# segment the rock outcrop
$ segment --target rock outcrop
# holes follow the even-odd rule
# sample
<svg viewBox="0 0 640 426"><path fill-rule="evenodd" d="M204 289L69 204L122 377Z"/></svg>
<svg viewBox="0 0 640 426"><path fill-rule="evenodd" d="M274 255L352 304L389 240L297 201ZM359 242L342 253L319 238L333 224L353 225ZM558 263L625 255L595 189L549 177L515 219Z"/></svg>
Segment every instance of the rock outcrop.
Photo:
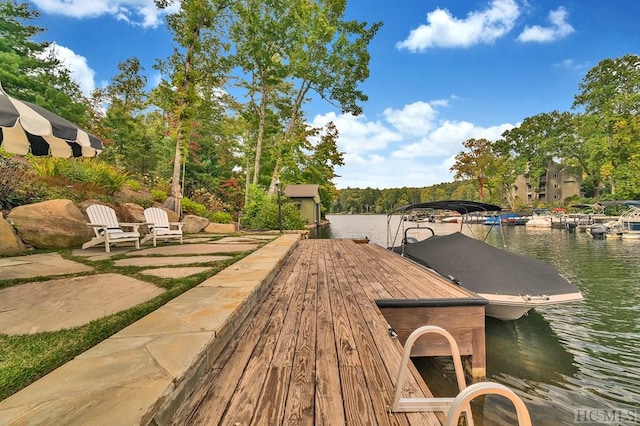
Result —
<svg viewBox="0 0 640 426"><path fill-rule="evenodd" d="M17 235L14 229L9 222L6 221L0 212L0 256L11 256L19 254L26 251L26 247L22 241Z"/></svg>
<svg viewBox="0 0 640 426"><path fill-rule="evenodd" d="M53 200L16 207L7 215L16 230L18 236L23 242L36 248L71 248L80 246L85 242L91 239L94 234L91 228L86 225L87 219L76 205L70 200L60 199L62 200Z"/></svg>
<svg viewBox="0 0 640 426"><path fill-rule="evenodd" d="M193 234L202 232L207 226L211 222L207 219L199 216L193 215L186 215L182 220L185 224L183 227L183 233L188 234Z"/></svg>
<svg viewBox="0 0 640 426"><path fill-rule="evenodd" d="M219 234L225 234L232 233L236 232L236 227L234 223L229 224L215 223L211 222L204 229L204 233Z"/></svg>
<svg viewBox="0 0 640 426"><path fill-rule="evenodd" d="M130 203L125 203L119 208L122 217L119 217L119 220L123 222L145 222L144 212L144 208L138 204Z"/></svg>

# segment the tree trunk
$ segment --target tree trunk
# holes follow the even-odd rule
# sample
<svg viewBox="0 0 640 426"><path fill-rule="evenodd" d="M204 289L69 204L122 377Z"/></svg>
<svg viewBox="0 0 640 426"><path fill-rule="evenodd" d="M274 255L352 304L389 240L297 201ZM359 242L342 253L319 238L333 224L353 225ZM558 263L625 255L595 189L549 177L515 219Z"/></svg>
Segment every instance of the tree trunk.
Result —
<svg viewBox="0 0 640 426"><path fill-rule="evenodd" d="M181 189L181 166L182 160L181 143L181 139L182 138L178 137L176 143L176 148L175 152L173 172L171 186L171 194L175 201L174 208L175 213L180 217L181 201L182 196Z"/></svg>
<svg viewBox="0 0 640 426"><path fill-rule="evenodd" d="M483 178L482 177L478 177L477 179L478 191L480 200L483 200L484 198L483 182Z"/></svg>
<svg viewBox="0 0 640 426"><path fill-rule="evenodd" d="M289 122L282 139L282 145L285 145L293 132L298 113L304 99L310 88L311 83L305 80L302 84L296 96L296 99L293 106ZM282 155L278 155L276 165L273 171L268 193L269 195L273 195L275 192L275 184L279 177L279 170L281 166L281 161Z"/></svg>
<svg viewBox="0 0 640 426"><path fill-rule="evenodd" d="M258 135L256 145L255 161L254 162L253 179L252 183L257 185L259 176L261 155L264 133L266 111L266 107L268 99L267 87L263 79L262 84L262 92L259 116L259 124Z"/></svg>

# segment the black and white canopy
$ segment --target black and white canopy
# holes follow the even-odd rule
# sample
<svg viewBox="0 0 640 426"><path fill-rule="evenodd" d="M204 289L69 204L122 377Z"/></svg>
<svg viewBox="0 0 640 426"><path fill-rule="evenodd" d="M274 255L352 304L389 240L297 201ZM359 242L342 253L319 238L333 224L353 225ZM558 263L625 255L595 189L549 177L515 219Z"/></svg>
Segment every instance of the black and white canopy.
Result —
<svg viewBox="0 0 640 426"><path fill-rule="evenodd" d="M0 144L7 152L20 155L30 153L36 156L49 156L66 158L73 157L93 157L103 150L103 144L98 138L89 134L67 120L43 108L28 102L9 97L0 85Z"/></svg>

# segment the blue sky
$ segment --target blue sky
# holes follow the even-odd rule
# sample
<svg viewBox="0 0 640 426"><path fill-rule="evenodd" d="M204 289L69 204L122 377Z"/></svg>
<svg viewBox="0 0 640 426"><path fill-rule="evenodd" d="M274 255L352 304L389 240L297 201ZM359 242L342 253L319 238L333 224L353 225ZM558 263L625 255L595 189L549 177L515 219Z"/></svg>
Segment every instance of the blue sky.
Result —
<svg viewBox="0 0 640 426"><path fill-rule="evenodd" d="M518 125L524 118L545 112L570 110L580 82L588 70L604 59L640 53L640 2L636 0L603 1L599 0L438 0L349 0L346 18L369 22L383 21L383 25L370 46L370 78L361 86L369 98L360 117L344 115L327 103L315 101L306 108L308 122L320 126L332 119L340 131L339 149L345 152L345 166L338 168L337 188L362 187L385 188L409 186L418 187L453 181L449 170L464 141L470 138L498 139L503 131ZM152 84L160 79L152 66L158 58L167 58L174 46L164 24L164 14L154 9L153 0L31 0L31 4L42 14L35 23L47 30L42 39L56 42L58 53L64 60L85 92L102 86L117 74L118 63L134 56L139 58Z"/></svg>

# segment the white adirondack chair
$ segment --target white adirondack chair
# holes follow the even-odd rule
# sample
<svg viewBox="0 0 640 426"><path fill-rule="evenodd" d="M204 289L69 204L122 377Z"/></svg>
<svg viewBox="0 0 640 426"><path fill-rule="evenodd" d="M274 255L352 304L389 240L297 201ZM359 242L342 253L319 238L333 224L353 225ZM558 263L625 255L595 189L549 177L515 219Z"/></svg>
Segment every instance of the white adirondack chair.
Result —
<svg viewBox="0 0 640 426"><path fill-rule="evenodd" d="M115 211L110 207L103 205L96 204L88 206L86 211L90 221L87 225L93 227L96 236L81 246L84 249L104 243L106 252L109 253L111 244L126 242L134 242L136 249L140 249L140 235L138 229L143 223L119 223ZM123 228L131 228L133 231L124 231Z"/></svg>
<svg viewBox="0 0 640 426"><path fill-rule="evenodd" d="M154 248L157 244L157 240L164 240L179 239L181 244L183 243L183 233L182 228L184 224L183 222L169 222L168 216L167 212L159 208L153 207L144 210L144 215L150 232L143 238L142 243L143 243L152 239Z"/></svg>

